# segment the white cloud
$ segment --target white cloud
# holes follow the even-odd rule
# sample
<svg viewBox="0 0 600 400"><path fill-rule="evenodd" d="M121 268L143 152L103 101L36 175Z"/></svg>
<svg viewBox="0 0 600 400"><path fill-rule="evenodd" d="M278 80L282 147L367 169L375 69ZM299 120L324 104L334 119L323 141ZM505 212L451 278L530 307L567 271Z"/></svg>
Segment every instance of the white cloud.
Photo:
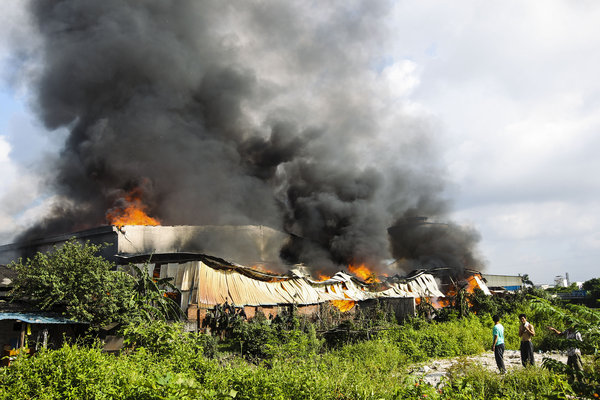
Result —
<svg viewBox="0 0 600 400"><path fill-rule="evenodd" d="M382 75L388 86L392 99L399 99L410 95L415 88L419 85L420 79L417 73L417 64L409 60L404 60L399 62L396 62L388 66L382 71Z"/></svg>
<svg viewBox="0 0 600 400"><path fill-rule="evenodd" d="M600 251L600 239L598 227L600 226L600 205L596 202L575 203L569 202L540 201L528 203L489 204L455 213L454 218L460 222L475 224L483 237L482 250L488 262L488 273L528 273L536 283L551 283L553 276L569 271L572 279L586 280L594 276Z"/></svg>
<svg viewBox="0 0 600 400"><path fill-rule="evenodd" d="M600 182L596 175L599 170L600 128L600 55L597 50L600 46L600 4L596 2L547 1L542 3L511 1L496 3L467 2L460 5L427 0L416 2L398 2L394 16L397 40L392 56L410 58L420 67L419 84L409 93L408 101L417 103L437 118L444 132L445 161L451 180L458 186L456 218L474 224L482 233L481 248L492 272L506 271L528 273L542 281L569 270L583 280L599 275L595 260L599 258L600 206Z"/></svg>
<svg viewBox="0 0 600 400"><path fill-rule="evenodd" d="M6 141L5 137L1 136L0 137L0 163L5 163L9 161L9 155L11 148L10 144Z"/></svg>
<svg viewBox="0 0 600 400"><path fill-rule="evenodd" d="M40 184L39 178L21 167L11 159L11 147L4 136L0 136L0 171L1 175L0 184L0 244L9 242L13 237L31 225L35 218L40 218L47 209L47 200L40 199L41 194L39 190Z"/></svg>

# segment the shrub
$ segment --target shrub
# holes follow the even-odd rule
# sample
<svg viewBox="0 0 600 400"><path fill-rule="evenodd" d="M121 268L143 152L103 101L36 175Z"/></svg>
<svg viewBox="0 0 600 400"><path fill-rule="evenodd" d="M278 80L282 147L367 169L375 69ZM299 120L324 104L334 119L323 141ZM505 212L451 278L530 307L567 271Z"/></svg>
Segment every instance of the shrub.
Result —
<svg viewBox="0 0 600 400"><path fill-rule="evenodd" d="M19 359L9 367L0 369L0 399L164 399L171 398L176 399L221 398L230 392L228 388L215 385L203 385L195 373L195 369L188 366L183 370L175 368L180 360L174 361L168 357L157 357L142 349L130 354L123 354L116 356L102 353L98 347L87 348L74 345L66 345L57 350L43 351L32 357Z"/></svg>
<svg viewBox="0 0 600 400"><path fill-rule="evenodd" d="M492 371L488 370L476 364L464 360L450 369L447 377L446 384L442 389L442 398L455 399L528 399L551 398L567 398L575 394L566 380L562 377L538 368L533 368L509 370L504 376Z"/></svg>
<svg viewBox="0 0 600 400"><path fill-rule="evenodd" d="M131 324L124 328L123 332L124 340L124 345L129 352L146 352L151 356L162 359L165 362L170 362L173 366L173 370L177 372L186 371L187 368L196 368L205 362L203 344L212 341L209 339L205 339L205 335L193 332L184 332L182 323L169 323L162 321L153 321L146 324Z"/></svg>
<svg viewBox="0 0 600 400"><path fill-rule="evenodd" d="M267 345L273 346L277 344L277 335L275 330L268 321L253 321L251 322L238 324L233 330L229 342L232 348L238 350L244 356L256 362L262 359L266 359L270 357L267 351Z"/></svg>
<svg viewBox="0 0 600 400"><path fill-rule="evenodd" d="M279 323L275 322L271 323L267 320L254 320L248 323L240 323L235 326L228 340L231 349L238 351L245 357L254 362L258 362L261 360L269 360L275 357L295 358L308 356L316 353L320 351L324 341L317 339L316 332L314 326L307 326L307 333L297 329L286 329L286 327L292 326L298 326L298 324L289 325L286 321Z"/></svg>
<svg viewBox="0 0 600 400"><path fill-rule="evenodd" d="M116 357L102 353L98 347L84 348L68 344L57 350L53 351L42 351L34 357L18 359L11 367L2 369L0 375L1 398L38 399L94 399L116 397L124 398L123 394L132 391L138 386L144 386L144 382L149 371L145 362L138 358Z"/></svg>
<svg viewBox="0 0 600 400"><path fill-rule="evenodd" d="M460 355L476 354L484 350L491 342L491 320L488 328L479 317L470 316L465 318L443 323L431 322L415 319L409 321L398 329L394 339L401 350L411 360L416 362L435 357L450 357Z"/></svg>

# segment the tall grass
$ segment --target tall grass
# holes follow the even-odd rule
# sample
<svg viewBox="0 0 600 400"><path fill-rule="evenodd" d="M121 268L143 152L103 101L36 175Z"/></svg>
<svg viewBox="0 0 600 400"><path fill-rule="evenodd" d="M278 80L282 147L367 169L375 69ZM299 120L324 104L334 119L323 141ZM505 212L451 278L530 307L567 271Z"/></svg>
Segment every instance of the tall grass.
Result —
<svg viewBox="0 0 600 400"><path fill-rule="evenodd" d="M454 367L441 388L432 387L424 383L412 365L434 357L455 357L480 353L490 347L492 322L489 315L472 315L466 318L440 323L415 319L400 325L393 324L381 325L370 340L349 339L332 348L327 348L310 325L288 329L263 323L240 327L225 353L218 353L215 358L208 358L203 348L212 342L204 337L182 332L180 325L171 327L163 323L146 326L130 327L126 332L130 349L116 356L102 353L99 348L68 344L58 350L41 352L34 356L20 358L10 367L0 369L0 399L300 399L495 399L562 398L574 394L567 377L540 368L516 369L503 376L463 360ZM516 315L505 314L503 321L506 327L508 348L515 347ZM544 316L528 309L532 321L542 325Z"/></svg>

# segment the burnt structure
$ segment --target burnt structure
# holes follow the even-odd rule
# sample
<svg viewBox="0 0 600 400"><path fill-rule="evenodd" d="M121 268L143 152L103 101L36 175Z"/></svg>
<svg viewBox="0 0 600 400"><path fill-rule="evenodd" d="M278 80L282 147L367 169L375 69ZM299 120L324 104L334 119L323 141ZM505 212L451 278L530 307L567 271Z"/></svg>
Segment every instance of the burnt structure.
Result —
<svg viewBox="0 0 600 400"><path fill-rule="evenodd" d="M128 263L127 258L138 255L150 255L173 254L167 260L176 262L185 253L200 253L222 258L243 265L268 265L272 267L283 267L278 253L288 239L289 235L265 226L161 226L127 225L120 227L109 225L72 233L52 236L0 246L0 264L7 264L20 257L24 259L32 257L37 251L46 252L72 238L83 242L88 241L96 245L106 244L100 256L118 264Z"/></svg>
<svg viewBox="0 0 600 400"><path fill-rule="evenodd" d="M217 305L227 303L244 308L245 316L252 317L259 309L266 315L274 316L291 305L296 305L301 314L315 314L321 305L328 302L343 303L344 310L351 310L358 302L369 308L377 300L387 302L399 320L415 313L415 298L423 296L441 296L431 275L421 273L404 280L387 284L374 290L372 286L348 274L339 272L327 280L317 281L294 266L282 265L279 259L279 251L289 239L288 235L264 226L156 226L126 225L121 227L105 226L66 235L62 235L0 247L0 262L5 264L19 257L30 257L38 251L45 252L73 238L97 244L106 244L101 255L126 270L131 263L144 268L150 276L171 279L179 291L177 301L190 320L197 321L198 327L209 309ZM266 272L263 267L274 265L285 268L286 273Z"/></svg>

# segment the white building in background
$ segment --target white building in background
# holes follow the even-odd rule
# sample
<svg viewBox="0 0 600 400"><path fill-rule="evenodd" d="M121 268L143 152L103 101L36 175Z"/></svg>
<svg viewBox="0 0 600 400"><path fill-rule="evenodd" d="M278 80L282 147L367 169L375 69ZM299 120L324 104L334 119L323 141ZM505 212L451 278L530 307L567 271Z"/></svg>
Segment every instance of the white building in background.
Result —
<svg viewBox="0 0 600 400"><path fill-rule="evenodd" d="M569 286L567 278L562 276L563 275L559 275L554 278L555 287L565 287Z"/></svg>

